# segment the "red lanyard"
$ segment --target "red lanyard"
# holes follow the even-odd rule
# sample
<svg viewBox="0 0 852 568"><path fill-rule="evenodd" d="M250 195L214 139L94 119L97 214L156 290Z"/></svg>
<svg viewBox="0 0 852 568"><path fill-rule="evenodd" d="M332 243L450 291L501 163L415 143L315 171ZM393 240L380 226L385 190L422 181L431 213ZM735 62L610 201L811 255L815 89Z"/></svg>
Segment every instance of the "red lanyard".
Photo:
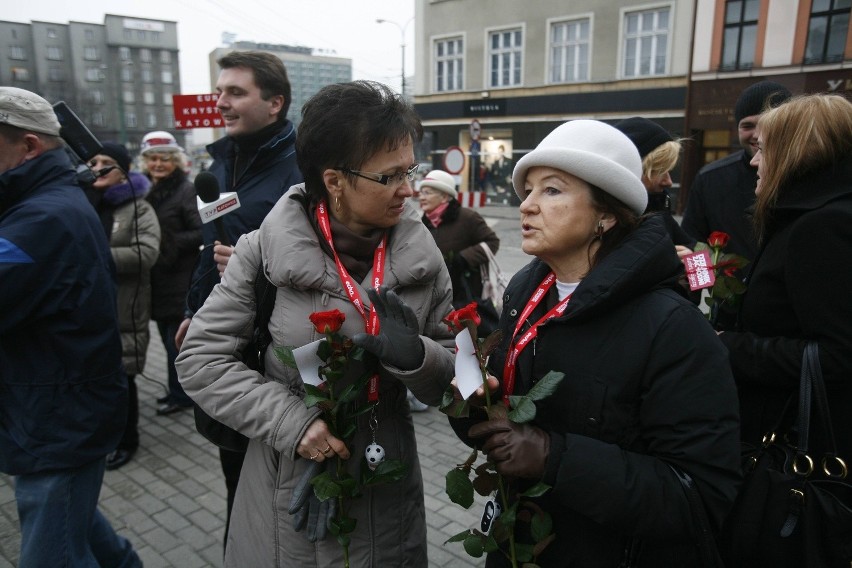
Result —
<svg viewBox="0 0 852 568"><path fill-rule="evenodd" d="M565 310L571 298L570 294L545 314L522 335L515 345L515 338L523 324L545 297L548 291L556 281L555 273L551 272L540 284L529 300L518 319L510 344L510 349L505 360L503 376L504 382L504 393L503 398L505 405L509 407L509 396L514 392L517 360L521 352L537 337L538 327L550 319L561 315Z"/></svg>
<svg viewBox="0 0 852 568"><path fill-rule="evenodd" d="M317 206L317 219L320 229L332 252L343 288L354 307L358 310L365 322L366 332L372 335L378 335L380 328L380 323L374 306L372 306L368 316L356 284L342 263L334 247L326 202L322 199ZM384 280L385 256L386 250L387 234L385 233L374 254L373 265L373 286L376 291L382 284ZM370 379L368 391L368 400L372 402L378 400L378 374L374 374Z"/></svg>

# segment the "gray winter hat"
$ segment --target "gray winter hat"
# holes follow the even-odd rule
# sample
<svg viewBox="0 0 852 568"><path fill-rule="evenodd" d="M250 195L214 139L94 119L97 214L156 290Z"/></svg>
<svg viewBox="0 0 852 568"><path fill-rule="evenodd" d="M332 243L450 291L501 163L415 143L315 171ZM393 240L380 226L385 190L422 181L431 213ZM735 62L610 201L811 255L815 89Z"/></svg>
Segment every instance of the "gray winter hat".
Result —
<svg viewBox="0 0 852 568"><path fill-rule="evenodd" d="M0 88L0 123L7 124L25 130L54 136L58 136L60 131L60 125L53 109L49 102L33 92L18 88L5 86Z"/></svg>

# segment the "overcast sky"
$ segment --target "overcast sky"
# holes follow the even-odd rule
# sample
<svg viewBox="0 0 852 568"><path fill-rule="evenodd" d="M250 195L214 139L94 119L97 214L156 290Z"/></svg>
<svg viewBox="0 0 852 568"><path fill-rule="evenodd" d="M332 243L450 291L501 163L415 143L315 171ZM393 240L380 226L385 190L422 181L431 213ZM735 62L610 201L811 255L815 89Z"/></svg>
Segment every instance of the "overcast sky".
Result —
<svg viewBox="0 0 852 568"><path fill-rule="evenodd" d="M237 40L295 45L336 51L336 56L352 58L353 79L370 79L384 82L398 90L400 85L401 33L396 25L375 23L379 17L404 26L414 16L414 0L111 0L100 2L89 0L5 0L0 19L19 22L42 21L61 23L73 21L103 24L105 13L119 15L177 21L182 89L187 94L210 92L208 61L209 52L222 45L222 32L235 33ZM411 75L414 69L414 21L406 27L406 74Z"/></svg>

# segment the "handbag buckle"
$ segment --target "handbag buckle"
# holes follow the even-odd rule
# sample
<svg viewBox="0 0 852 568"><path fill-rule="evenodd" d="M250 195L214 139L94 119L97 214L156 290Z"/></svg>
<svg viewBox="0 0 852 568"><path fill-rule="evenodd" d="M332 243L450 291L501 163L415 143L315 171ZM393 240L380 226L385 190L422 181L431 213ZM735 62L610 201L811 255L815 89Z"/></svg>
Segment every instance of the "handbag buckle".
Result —
<svg viewBox="0 0 852 568"><path fill-rule="evenodd" d="M828 478L845 479L848 473L848 468L844 461L838 456L833 455L823 457L822 462L822 469ZM832 473L830 466L829 457L833 459L834 463L839 464L840 470L838 473Z"/></svg>
<svg viewBox="0 0 852 568"><path fill-rule="evenodd" d="M806 454L797 454L793 457L792 464L793 472L800 476L807 477L813 472L814 467L814 463L810 456ZM804 458L805 462L800 465L800 458Z"/></svg>

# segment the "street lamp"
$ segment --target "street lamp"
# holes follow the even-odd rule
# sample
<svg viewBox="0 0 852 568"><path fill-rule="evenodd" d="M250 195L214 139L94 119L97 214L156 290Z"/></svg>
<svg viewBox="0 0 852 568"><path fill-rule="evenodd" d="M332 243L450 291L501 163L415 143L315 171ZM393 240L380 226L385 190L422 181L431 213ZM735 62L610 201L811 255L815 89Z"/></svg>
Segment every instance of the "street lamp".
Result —
<svg viewBox="0 0 852 568"><path fill-rule="evenodd" d="M402 27L399 23L381 18L376 19L377 24L386 23L395 25L400 30L401 36L401 49L402 53L401 74L401 95L405 97L405 31L410 23L413 21L414 17L411 17Z"/></svg>

